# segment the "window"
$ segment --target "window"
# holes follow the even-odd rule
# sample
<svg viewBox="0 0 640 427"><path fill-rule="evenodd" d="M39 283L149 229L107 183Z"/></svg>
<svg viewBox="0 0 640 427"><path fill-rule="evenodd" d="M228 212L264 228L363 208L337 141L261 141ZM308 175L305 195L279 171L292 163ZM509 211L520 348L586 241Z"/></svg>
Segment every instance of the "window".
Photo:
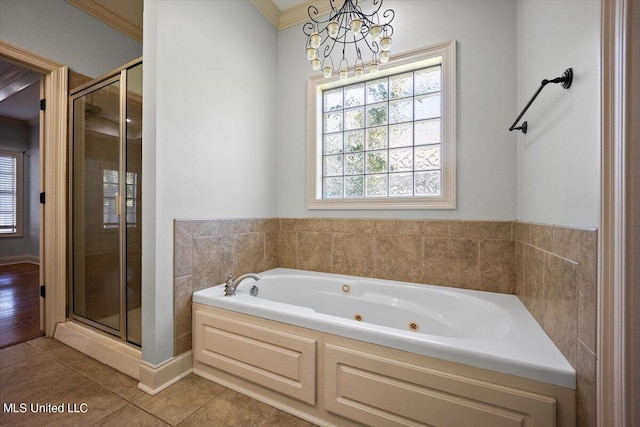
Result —
<svg viewBox="0 0 640 427"><path fill-rule="evenodd" d="M117 228L119 224L117 204L117 200L119 189L119 182L118 171L105 169L103 172L103 228L108 229ZM135 227L137 211L137 173L131 172L126 172L126 221L127 227Z"/></svg>
<svg viewBox="0 0 640 427"><path fill-rule="evenodd" d="M7 151L0 151L0 236L22 236L22 212L23 208L22 195L23 178L22 167L22 153Z"/></svg>
<svg viewBox="0 0 640 427"><path fill-rule="evenodd" d="M444 44L399 56L385 70L372 75L368 80L311 78L308 87L308 98L311 103L308 109L309 180L308 191L308 208L332 209L437 208L455 208L455 41Z"/></svg>

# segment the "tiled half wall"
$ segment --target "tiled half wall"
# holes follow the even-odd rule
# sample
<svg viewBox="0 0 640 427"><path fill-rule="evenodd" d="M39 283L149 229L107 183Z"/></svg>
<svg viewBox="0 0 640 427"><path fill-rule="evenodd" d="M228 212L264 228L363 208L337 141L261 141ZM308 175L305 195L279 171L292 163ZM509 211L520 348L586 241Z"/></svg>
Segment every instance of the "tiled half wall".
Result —
<svg viewBox="0 0 640 427"><path fill-rule="evenodd" d="M576 370L578 379L577 404L579 425L595 425L596 307L596 230L505 221L374 220L364 219L270 218L266 219L202 220L176 220L174 245L174 351L176 356L191 349L191 293L224 282L229 273L237 275L280 267L319 271L515 294L519 297Z"/></svg>
<svg viewBox="0 0 640 427"><path fill-rule="evenodd" d="M596 327L597 241L597 232L593 229L582 229L514 222L516 294L577 371L577 426L596 426L596 421Z"/></svg>

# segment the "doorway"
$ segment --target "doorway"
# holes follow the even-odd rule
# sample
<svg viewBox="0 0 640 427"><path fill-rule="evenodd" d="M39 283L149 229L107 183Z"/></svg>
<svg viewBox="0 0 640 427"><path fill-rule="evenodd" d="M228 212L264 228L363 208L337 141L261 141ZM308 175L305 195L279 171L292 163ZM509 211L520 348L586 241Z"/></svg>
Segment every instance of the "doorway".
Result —
<svg viewBox="0 0 640 427"><path fill-rule="evenodd" d="M69 290L70 317L99 329L137 346L141 346L141 271L142 113L142 62L137 60L99 79L88 83L73 91L69 99L70 123L70 223L69 255L70 265Z"/></svg>
<svg viewBox="0 0 640 427"><path fill-rule="evenodd" d="M39 201L41 181L40 101L44 87L42 74L0 57L0 331L0 348L22 342L44 334L41 311L40 294L41 275L40 262L41 207Z"/></svg>

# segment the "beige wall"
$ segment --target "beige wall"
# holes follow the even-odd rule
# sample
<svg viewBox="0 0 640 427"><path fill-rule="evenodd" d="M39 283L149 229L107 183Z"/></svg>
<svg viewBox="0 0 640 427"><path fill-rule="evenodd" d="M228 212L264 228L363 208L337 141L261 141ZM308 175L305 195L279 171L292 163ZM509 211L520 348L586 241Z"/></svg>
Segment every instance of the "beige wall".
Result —
<svg viewBox="0 0 640 427"><path fill-rule="evenodd" d="M195 291L224 282L228 273L240 274L278 267L292 268L516 294L577 371L577 416L579 426L595 426L596 308L596 230L505 221L466 221L280 218L276 219L205 220L175 220L174 260L174 351L176 356L191 349L191 294Z"/></svg>

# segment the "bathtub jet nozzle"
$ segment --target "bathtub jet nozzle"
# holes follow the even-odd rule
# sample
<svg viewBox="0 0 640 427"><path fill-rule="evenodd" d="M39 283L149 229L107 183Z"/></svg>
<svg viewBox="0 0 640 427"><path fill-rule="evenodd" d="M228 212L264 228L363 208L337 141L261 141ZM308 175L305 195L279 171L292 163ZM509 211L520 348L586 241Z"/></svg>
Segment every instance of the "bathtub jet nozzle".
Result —
<svg viewBox="0 0 640 427"><path fill-rule="evenodd" d="M225 286L225 296L235 296L237 286L244 280L248 278L253 278L256 282L262 278L260 275L253 273L247 273L240 276L234 280L233 278L233 274L229 274Z"/></svg>

